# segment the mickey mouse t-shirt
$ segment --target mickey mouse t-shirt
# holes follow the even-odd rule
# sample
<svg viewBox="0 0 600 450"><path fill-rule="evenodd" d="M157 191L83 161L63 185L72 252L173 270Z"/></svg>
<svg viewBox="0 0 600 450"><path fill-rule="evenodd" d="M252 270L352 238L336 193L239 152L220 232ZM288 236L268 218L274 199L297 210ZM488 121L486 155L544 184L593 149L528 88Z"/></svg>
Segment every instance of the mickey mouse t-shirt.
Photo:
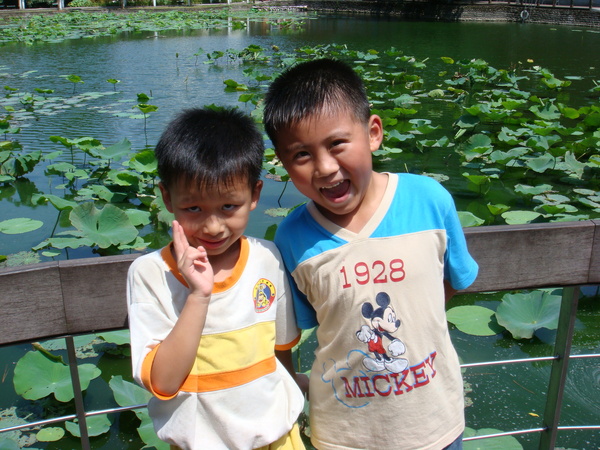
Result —
<svg viewBox="0 0 600 450"><path fill-rule="evenodd" d="M321 214L313 203L297 208L280 226L275 239L297 290L294 300L297 320L301 329L317 326L318 344L310 380L310 417L313 444L321 450L351 448L406 449L439 449L453 442L464 429L463 387L458 358L449 336L445 312L444 279L456 289L463 289L474 281L479 268L468 252L463 232L450 194L436 181L427 177L408 174L390 174L385 195L375 214L359 233L353 233L332 223Z"/></svg>

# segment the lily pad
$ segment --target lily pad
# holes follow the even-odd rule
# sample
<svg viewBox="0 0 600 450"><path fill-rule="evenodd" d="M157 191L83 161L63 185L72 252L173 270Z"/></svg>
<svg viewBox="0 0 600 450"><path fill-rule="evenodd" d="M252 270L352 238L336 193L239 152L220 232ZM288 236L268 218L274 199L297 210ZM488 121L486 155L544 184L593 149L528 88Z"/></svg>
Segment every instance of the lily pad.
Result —
<svg viewBox="0 0 600 450"><path fill-rule="evenodd" d="M485 221L477 216L470 212L463 211L459 211L458 216L462 227L469 227L478 226L482 225Z"/></svg>
<svg viewBox="0 0 600 450"><path fill-rule="evenodd" d="M59 401L64 402L71 401L74 397L69 367L61 362L51 360L38 351L29 351L16 363L13 381L16 393L29 400L36 400L52 394ZM98 377L102 371L92 364L84 364L78 366L80 380L82 389L87 389L91 380Z"/></svg>
<svg viewBox="0 0 600 450"><path fill-rule="evenodd" d="M98 436L107 432L110 430L111 423L106 413L101 415L91 416L86 418L88 436ZM77 437L81 437L79 426L76 419L74 422L69 421L65 422L65 427L72 435Z"/></svg>
<svg viewBox="0 0 600 450"><path fill-rule="evenodd" d="M515 339L530 339L538 328L545 328L553 330L557 328L561 302L561 297L546 291L541 290L537 290L529 293L508 294L504 295L502 302L498 307L496 313L496 318L499 324L507 328Z"/></svg>
<svg viewBox="0 0 600 450"><path fill-rule="evenodd" d="M126 213L119 208L111 204L105 205L103 209L98 209L90 202L75 207L71 212L70 217L71 223L80 231L76 235L90 239L94 242L101 248L106 248L112 245L124 244L133 241L138 234L137 230L132 224Z"/></svg>
<svg viewBox="0 0 600 450"><path fill-rule="evenodd" d="M58 427L47 427L49 428L44 428L37 433L37 439L42 442L54 442L62 439L65 434L65 429Z"/></svg>
<svg viewBox="0 0 600 450"><path fill-rule="evenodd" d="M522 210L516 211L508 211L500 215L503 217L507 224L511 225L518 224L524 224L529 223L533 221L541 216L541 214L535 212L529 211L524 211Z"/></svg>
<svg viewBox="0 0 600 450"><path fill-rule="evenodd" d="M114 398L118 405L124 407L128 406L146 404L151 397L151 394L146 390L136 384L124 380L122 376L118 375L111 378L109 385L113 392ZM135 411L137 415L137 410L135 410Z"/></svg>
<svg viewBox="0 0 600 450"><path fill-rule="evenodd" d="M41 221L28 218L15 218L6 220L0 222L0 232L6 234L20 234L36 230L40 228L44 223Z"/></svg>
<svg viewBox="0 0 600 450"><path fill-rule="evenodd" d="M454 325L461 331L467 334L479 336L491 336L502 332L503 328L498 325L494 316L495 312L491 309L475 305L467 305L454 307L447 311L447 320Z"/></svg>

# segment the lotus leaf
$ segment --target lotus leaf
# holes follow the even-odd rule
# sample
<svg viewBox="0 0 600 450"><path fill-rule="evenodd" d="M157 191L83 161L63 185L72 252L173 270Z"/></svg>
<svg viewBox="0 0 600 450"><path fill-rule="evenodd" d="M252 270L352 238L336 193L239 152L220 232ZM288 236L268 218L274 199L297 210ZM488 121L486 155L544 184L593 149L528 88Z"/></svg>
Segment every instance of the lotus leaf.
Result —
<svg viewBox="0 0 600 450"><path fill-rule="evenodd" d="M151 216L150 212L138 209L126 209L125 211L131 222L134 226L138 226L142 225L143 226L148 225L151 221Z"/></svg>
<svg viewBox="0 0 600 450"><path fill-rule="evenodd" d="M527 160L527 166L533 170L538 173L542 173L549 169L553 169L556 163L556 159L550 154L546 153L538 157Z"/></svg>
<svg viewBox="0 0 600 450"><path fill-rule="evenodd" d="M468 441L463 441L463 450L521 450L524 448L514 436L501 436L491 438ZM502 433L501 430L486 428L488 429L482 429L476 430L466 427L464 433L464 438L468 437L488 435Z"/></svg>
<svg viewBox="0 0 600 450"><path fill-rule="evenodd" d="M467 305L465 306L458 306L450 309L447 313L447 320L455 325L461 331L467 334L479 336L491 336L502 332L503 330L497 323L494 317L494 311L488 308L475 305Z"/></svg>
<svg viewBox="0 0 600 450"><path fill-rule="evenodd" d="M529 293L508 294L504 295L502 302L498 307L496 313L496 318L499 324L507 328L515 339L530 339L538 328L545 328L553 330L557 328L561 302L561 296L542 290L537 290Z"/></svg>
<svg viewBox="0 0 600 450"><path fill-rule="evenodd" d="M20 450L21 447L19 446L17 442L13 440L8 438L0 437L0 448L4 450Z"/></svg>
<svg viewBox="0 0 600 450"><path fill-rule="evenodd" d="M154 173L157 167L157 163L156 158L153 151L149 150L141 152L137 154L130 160L129 165L131 169L139 171L141 173Z"/></svg>
<svg viewBox="0 0 600 450"><path fill-rule="evenodd" d="M158 438L154 430L153 424L151 419L147 412L143 411L143 414L137 414L141 421L141 425L137 429L139 435L143 442L147 444L147 448L154 448L157 450L169 450L170 446L163 441Z"/></svg>
<svg viewBox="0 0 600 450"><path fill-rule="evenodd" d="M478 226L482 225L485 221L472 213L471 212L459 211L458 216L462 227L469 227Z"/></svg>
<svg viewBox="0 0 600 450"><path fill-rule="evenodd" d="M118 345L124 345L130 343L130 334L128 329L120 330L107 332L97 335L101 338L108 343L112 343Z"/></svg>
<svg viewBox="0 0 600 450"><path fill-rule="evenodd" d="M82 238L65 238L58 237L47 239L32 248L32 250L36 251L50 246L57 249L74 248L78 248L84 246L93 246L94 244L93 240Z"/></svg>
<svg viewBox="0 0 600 450"><path fill-rule="evenodd" d="M16 393L29 400L36 400L52 394L58 401L65 402L72 400L74 396L70 374L69 367L61 362L52 361L38 351L29 351L17 363L14 370L14 377L13 381ZM94 364L84 364L77 366L82 389L87 389L91 380L99 376L101 372Z"/></svg>
<svg viewBox="0 0 600 450"><path fill-rule="evenodd" d="M111 204L106 205L100 210L95 207L93 203L89 202L78 206L71 211L70 218L71 222L79 231L79 233L72 233L91 240L101 248L107 248L112 245L126 244L134 240L138 233L137 229L133 226L126 213L117 207Z"/></svg>
<svg viewBox="0 0 600 450"><path fill-rule="evenodd" d="M508 211L500 215L503 217L507 224L511 225L518 224L523 224L530 223L541 216L541 214L536 212L530 211L526 211L518 210L520 211L513 210L515 211Z"/></svg>
<svg viewBox="0 0 600 450"><path fill-rule="evenodd" d="M460 117L459 118L455 123L454 125L459 127L462 128L472 128L478 125L480 122L479 118L476 116L468 114L469 115L464 115Z"/></svg>
<svg viewBox="0 0 600 450"><path fill-rule="evenodd" d="M113 392L114 398L118 405L123 407L135 405L143 405L147 403L151 397L151 394L146 390L134 383L123 380L123 376L119 375L111 378L109 385Z"/></svg>
<svg viewBox="0 0 600 450"><path fill-rule="evenodd" d="M556 120L560 118L561 114L558 107L551 103L547 103L541 108L537 105L532 106L529 110L541 119L546 120Z"/></svg>
<svg viewBox="0 0 600 450"><path fill-rule="evenodd" d="M105 148L100 146L98 147L94 147L89 149L88 154L100 158L104 158L112 160L119 160L131 152L131 143L126 137L122 141Z"/></svg>
<svg viewBox="0 0 600 450"><path fill-rule="evenodd" d="M16 218L5 220L0 222L0 233L9 234L20 234L36 230L40 228L44 224L41 221L28 218Z"/></svg>
<svg viewBox="0 0 600 450"><path fill-rule="evenodd" d="M151 396L149 392L137 385L133 383L126 381L119 375L111 378L109 385L113 392L116 403L121 406L142 405L147 403ZM138 428L138 433L143 441L149 446L153 446L160 450L168 450L169 446L158 439L155 432L150 418L146 409L137 409L133 411L141 421L141 425Z"/></svg>
<svg viewBox="0 0 600 450"><path fill-rule="evenodd" d="M38 441L45 442L54 442L62 439L65 434L65 429L58 427L47 427L49 428L44 428L37 433L37 437Z"/></svg>
<svg viewBox="0 0 600 450"><path fill-rule="evenodd" d="M522 184L516 184L515 187L515 192L520 194L531 195L538 195L543 193L552 191L552 186L547 184L543 184L535 186L524 185Z"/></svg>
<svg viewBox="0 0 600 450"><path fill-rule="evenodd" d="M92 437L93 436L98 436L105 433L109 431L111 424L107 414L100 415L92 416L86 418L87 427L88 435ZM74 422L66 421L65 424L66 429L74 436L81 437L80 432L79 426L76 419Z"/></svg>

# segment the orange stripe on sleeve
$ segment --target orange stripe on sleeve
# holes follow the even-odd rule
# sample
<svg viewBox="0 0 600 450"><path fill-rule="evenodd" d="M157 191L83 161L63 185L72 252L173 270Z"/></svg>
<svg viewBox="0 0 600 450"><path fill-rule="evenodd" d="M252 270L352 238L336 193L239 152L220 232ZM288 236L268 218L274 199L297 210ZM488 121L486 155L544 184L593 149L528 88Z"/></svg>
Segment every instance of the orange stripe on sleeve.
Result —
<svg viewBox="0 0 600 450"><path fill-rule="evenodd" d="M287 344L279 345L275 345L275 350L279 351L283 351L292 349L300 340L301 338L301 334L299 334L293 341Z"/></svg>

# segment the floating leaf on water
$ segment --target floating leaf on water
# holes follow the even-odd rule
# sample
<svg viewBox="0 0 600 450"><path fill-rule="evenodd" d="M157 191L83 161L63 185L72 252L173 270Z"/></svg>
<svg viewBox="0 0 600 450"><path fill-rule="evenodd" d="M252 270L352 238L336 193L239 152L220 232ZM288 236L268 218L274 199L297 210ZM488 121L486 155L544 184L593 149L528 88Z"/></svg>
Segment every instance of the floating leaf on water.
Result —
<svg viewBox="0 0 600 450"><path fill-rule="evenodd" d="M538 290L527 293L507 294L502 298L502 303L497 307L496 316L498 323L508 329L515 339L530 339L538 328L545 328L553 330L557 328L561 302L561 296L549 292L544 290Z"/></svg>
<svg viewBox="0 0 600 450"><path fill-rule="evenodd" d="M508 211L500 215L503 217L507 224L511 225L532 223L532 222L541 216L541 214L533 211L511 210L513 211Z"/></svg>
<svg viewBox="0 0 600 450"><path fill-rule="evenodd" d="M37 400L53 394L58 401L65 402L72 400L74 396L71 381L69 367L59 362L53 362L38 351L29 351L15 365L13 382L16 393L29 400ZM91 380L98 377L102 371L92 364L83 364L78 366L82 390L87 389Z"/></svg>
<svg viewBox="0 0 600 450"><path fill-rule="evenodd" d="M466 305L454 307L447 311L447 320L454 325L461 331L467 334L479 336L491 336L502 332L504 329L498 325L494 316L495 312L491 309L475 305Z"/></svg>
<svg viewBox="0 0 600 450"><path fill-rule="evenodd" d="M16 218L0 221L0 233L9 234L13 235L16 234L20 234L36 230L43 226L43 222L38 220L27 218Z"/></svg>
<svg viewBox="0 0 600 450"><path fill-rule="evenodd" d="M98 436L107 432L110 430L111 422L107 414L100 415L90 416L86 418L87 428L88 435L91 437ZM81 437L79 425L77 420L73 421L66 421L65 424L66 429L74 436Z"/></svg>
<svg viewBox="0 0 600 450"><path fill-rule="evenodd" d="M543 193L550 192L554 189L550 184L541 184L536 186L532 186L521 184L516 184L515 187L515 192L519 194L532 195L538 195Z"/></svg>
<svg viewBox="0 0 600 450"><path fill-rule="evenodd" d="M59 440L63 438L65 434L65 429L58 427L47 427L39 431L36 436L38 441L45 442L54 442Z"/></svg>
<svg viewBox="0 0 600 450"><path fill-rule="evenodd" d="M130 334L128 329L123 329L125 330L121 330L106 332L104 332L98 335L101 338L108 343L112 343L118 345L124 345L130 343Z"/></svg>
<svg viewBox="0 0 600 450"><path fill-rule="evenodd" d="M146 404L152 396L147 390L134 383L124 380L122 376L118 375L119 376L113 376L109 382L109 385L113 393L115 400L118 405L123 407L137 405Z"/></svg>
<svg viewBox="0 0 600 450"><path fill-rule="evenodd" d="M459 211L458 216L462 227L471 227L478 226L482 225L485 221L472 213L471 212Z"/></svg>

